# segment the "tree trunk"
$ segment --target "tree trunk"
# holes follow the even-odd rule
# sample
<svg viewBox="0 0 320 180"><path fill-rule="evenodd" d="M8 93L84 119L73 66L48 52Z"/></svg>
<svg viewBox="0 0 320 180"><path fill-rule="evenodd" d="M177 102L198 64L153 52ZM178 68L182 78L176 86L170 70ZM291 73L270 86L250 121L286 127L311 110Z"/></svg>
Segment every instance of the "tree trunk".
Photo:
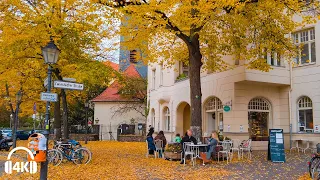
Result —
<svg viewBox="0 0 320 180"><path fill-rule="evenodd" d="M191 39L191 43L188 45L189 55L189 71L190 91L191 113L191 129L193 132L194 137L198 140L202 137L202 102L201 83L200 72L202 64L201 60L202 56L200 50L199 37L200 36L196 35Z"/></svg>
<svg viewBox="0 0 320 180"><path fill-rule="evenodd" d="M61 137L61 117L60 100L60 96L58 93L58 100L59 101L55 102L54 107L54 138L55 140L59 140Z"/></svg>
<svg viewBox="0 0 320 180"><path fill-rule="evenodd" d="M63 139L67 139L69 138L68 123L68 113L67 104L66 93L64 89L61 89L61 95L62 99L63 111L62 117L63 121Z"/></svg>

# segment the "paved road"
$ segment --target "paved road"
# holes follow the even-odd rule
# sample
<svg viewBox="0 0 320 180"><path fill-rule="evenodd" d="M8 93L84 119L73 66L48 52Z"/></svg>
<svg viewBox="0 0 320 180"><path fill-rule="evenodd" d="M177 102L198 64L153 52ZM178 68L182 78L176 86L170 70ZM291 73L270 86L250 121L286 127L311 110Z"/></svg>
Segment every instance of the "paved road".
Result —
<svg viewBox="0 0 320 180"><path fill-rule="evenodd" d="M245 179L249 180L254 179L254 180L265 179L276 180L274 179L289 180L295 180L297 179L308 171L308 166L307 162L310 160L311 154L286 153L286 163L273 163L267 160L267 153L265 150L264 152L260 151L253 152L253 161L246 163L241 162L237 163L231 163L223 165L218 163L214 163L215 167L220 167L229 171L235 172L234 174L222 179Z"/></svg>

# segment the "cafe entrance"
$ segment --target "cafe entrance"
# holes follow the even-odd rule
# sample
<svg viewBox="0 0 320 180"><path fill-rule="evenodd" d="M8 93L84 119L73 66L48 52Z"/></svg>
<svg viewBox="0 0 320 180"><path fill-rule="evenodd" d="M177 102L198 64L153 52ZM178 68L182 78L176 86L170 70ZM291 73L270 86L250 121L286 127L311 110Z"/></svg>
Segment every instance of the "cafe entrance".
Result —
<svg viewBox="0 0 320 180"><path fill-rule="evenodd" d="M268 141L268 134L269 126L268 124L270 120L271 114L271 104L266 99L262 98L254 98L249 102L248 109L248 119L249 135L253 142L254 141Z"/></svg>

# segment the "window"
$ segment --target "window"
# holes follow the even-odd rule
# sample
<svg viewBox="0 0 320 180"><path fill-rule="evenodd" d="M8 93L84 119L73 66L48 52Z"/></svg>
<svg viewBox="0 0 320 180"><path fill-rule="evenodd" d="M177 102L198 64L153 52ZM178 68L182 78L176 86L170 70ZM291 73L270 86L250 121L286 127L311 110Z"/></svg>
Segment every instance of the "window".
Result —
<svg viewBox="0 0 320 180"><path fill-rule="evenodd" d="M133 63L137 63L137 51L135 50L131 50L130 53L130 62Z"/></svg>
<svg viewBox="0 0 320 180"><path fill-rule="evenodd" d="M187 77L188 77L189 71L189 66L184 62L180 62L179 65L179 70L180 68L179 73L180 75L183 74Z"/></svg>
<svg viewBox="0 0 320 180"><path fill-rule="evenodd" d="M153 108L151 111L151 126L154 127L156 126L155 117L155 111Z"/></svg>
<svg viewBox="0 0 320 180"><path fill-rule="evenodd" d="M164 85L163 84L163 66L164 65L160 64L160 86Z"/></svg>
<svg viewBox="0 0 320 180"><path fill-rule="evenodd" d="M223 109L223 107L222 103L220 99L216 97L212 97L212 98L208 100L205 106L205 110L208 112L219 111Z"/></svg>
<svg viewBox="0 0 320 180"><path fill-rule="evenodd" d="M155 88L156 74L156 70L152 70L152 87L151 87L153 91Z"/></svg>
<svg viewBox="0 0 320 180"><path fill-rule="evenodd" d="M302 49L298 51L300 52L298 56L294 59L297 64L307 64L316 62L315 40L315 32L314 28L306 30L300 32L294 33L292 35L293 42L295 43L297 47L302 46Z"/></svg>
<svg viewBox="0 0 320 180"><path fill-rule="evenodd" d="M272 66L282 66L281 55L274 51L273 51L270 53L265 53L266 51L265 49L263 58L266 59L268 64Z"/></svg>
<svg viewBox="0 0 320 180"><path fill-rule="evenodd" d="M164 127L165 131L170 131L170 112L168 107L165 107L164 110L164 114L165 128Z"/></svg>
<svg viewBox="0 0 320 180"><path fill-rule="evenodd" d="M299 119L298 123L299 131L313 132L313 114L312 101L309 97L303 96L298 101L298 115Z"/></svg>
<svg viewBox="0 0 320 180"><path fill-rule="evenodd" d="M270 110L270 103L266 100L262 98L255 98L253 99L249 102L248 107L249 111L264 111L262 112L266 111L269 112Z"/></svg>

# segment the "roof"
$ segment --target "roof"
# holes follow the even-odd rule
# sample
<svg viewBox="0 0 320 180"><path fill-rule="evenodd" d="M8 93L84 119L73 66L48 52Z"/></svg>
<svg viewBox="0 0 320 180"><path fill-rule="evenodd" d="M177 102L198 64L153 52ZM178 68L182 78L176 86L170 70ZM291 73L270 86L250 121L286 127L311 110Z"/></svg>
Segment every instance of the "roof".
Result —
<svg viewBox="0 0 320 180"><path fill-rule="evenodd" d="M119 64L115 63L111 61L105 61L104 64L113 68L114 70L119 71Z"/></svg>
<svg viewBox="0 0 320 180"><path fill-rule="evenodd" d="M137 70L134 64L130 64L126 70L124 72L127 76L132 77L141 77L141 76Z"/></svg>
<svg viewBox="0 0 320 180"><path fill-rule="evenodd" d="M98 96L91 101L96 102L126 102L130 101L135 102L135 100L129 100L120 96L120 94L118 94L120 87L120 85L118 81L115 81L108 87ZM132 64L123 72L129 77L141 77L134 64ZM109 61L107 62L110 62L110 65L113 63ZM114 62L113 64L115 64ZM118 67L119 69L119 66Z"/></svg>

